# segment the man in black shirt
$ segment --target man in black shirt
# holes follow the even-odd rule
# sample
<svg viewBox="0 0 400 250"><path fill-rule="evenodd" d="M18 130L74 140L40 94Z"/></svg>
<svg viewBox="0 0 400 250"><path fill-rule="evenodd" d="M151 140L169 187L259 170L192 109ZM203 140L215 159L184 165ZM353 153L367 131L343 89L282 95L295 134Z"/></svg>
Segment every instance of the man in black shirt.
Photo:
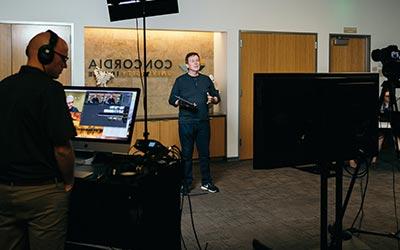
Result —
<svg viewBox="0 0 400 250"><path fill-rule="evenodd" d="M193 176L192 169L192 158L194 143L196 143L199 155L199 161L202 178L201 189L214 193L220 190L214 185L211 177L209 164L210 158L209 148L210 138L210 129L208 109L208 104L216 104L220 102L220 98L219 94L210 78L200 73L200 56L195 52L191 52L186 55L185 62L188 69L187 73L180 76L176 79L169 98L169 104L179 108L179 132L184 168L184 182L182 188L184 194L188 192L192 189Z"/></svg>
<svg viewBox="0 0 400 250"><path fill-rule="evenodd" d="M0 88L2 112L2 120L0 124L0 249L64 249L67 227L67 216L69 204L69 195L74 183L73 170L75 157L69 140L76 134L67 106L65 93L61 84L56 80L67 65L68 56L68 48L67 43L53 32L49 31L40 33L31 39L26 49L26 54L28 58L27 65L21 67L19 72L6 78L0 82Z"/></svg>

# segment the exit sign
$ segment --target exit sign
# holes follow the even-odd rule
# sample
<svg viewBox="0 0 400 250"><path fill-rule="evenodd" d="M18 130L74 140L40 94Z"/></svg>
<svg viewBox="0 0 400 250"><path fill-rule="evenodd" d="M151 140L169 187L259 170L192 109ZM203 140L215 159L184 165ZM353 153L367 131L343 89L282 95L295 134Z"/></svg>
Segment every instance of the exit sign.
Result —
<svg viewBox="0 0 400 250"><path fill-rule="evenodd" d="M345 32L343 33L357 33L357 27L344 27L343 31Z"/></svg>

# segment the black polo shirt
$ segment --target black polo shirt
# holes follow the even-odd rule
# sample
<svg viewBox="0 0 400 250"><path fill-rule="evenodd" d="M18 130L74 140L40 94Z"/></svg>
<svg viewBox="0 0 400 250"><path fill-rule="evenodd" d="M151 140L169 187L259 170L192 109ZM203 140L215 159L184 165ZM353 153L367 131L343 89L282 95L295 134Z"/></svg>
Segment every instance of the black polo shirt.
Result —
<svg viewBox="0 0 400 250"><path fill-rule="evenodd" d="M0 112L1 116L0 127L0 181L36 181L47 180L57 177L62 178L56 161L54 151L54 146L61 146L66 144L70 138L74 137L76 133L66 102L65 92L62 85L38 69L27 66L22 66L19 72L6 78L0 82Z"/></svg>

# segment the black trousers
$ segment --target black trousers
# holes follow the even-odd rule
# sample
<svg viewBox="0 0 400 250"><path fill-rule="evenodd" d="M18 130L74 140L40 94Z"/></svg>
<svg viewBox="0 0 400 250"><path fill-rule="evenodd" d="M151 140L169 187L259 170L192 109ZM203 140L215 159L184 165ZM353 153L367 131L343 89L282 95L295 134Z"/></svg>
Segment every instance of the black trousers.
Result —
<svg viewBox="0 0 400 250"><path fill-rule="evenodd" d="M201 180L202 184L212 183L212 178L210 172L210 154L209 150L210 136L210 128L209 120L203 121L179 121L179 131L180 141L182 149L182 154L184 170L184 180L189 187L193 181L193 162L192 158L194 147L195 143L199 154L199 160L201 176Z"/></svg>

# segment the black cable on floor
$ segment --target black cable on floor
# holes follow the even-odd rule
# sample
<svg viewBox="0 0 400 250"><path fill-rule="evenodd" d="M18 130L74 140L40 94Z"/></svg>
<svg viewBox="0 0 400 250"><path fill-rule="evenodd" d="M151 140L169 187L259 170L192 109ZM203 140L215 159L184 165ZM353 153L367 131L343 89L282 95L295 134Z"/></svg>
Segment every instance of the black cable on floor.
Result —
<svg viewBox="0 0 400 250"><path fill-rule="evenodd" d="M362 223L364 218L364 211L363 206L359 208L360 210L360 219L358 220L358 224L357 228L361 229L360 228L362 227ZM362 202L364 195L366 192L366 191L363 184L363 179L361 179L360 182L360 197ZM354 227L355 221L353 221L352 229Z"/></svg>
<svg viewBox="0 0 400 250"><path fill-rule="evenodd" d="M360 207L356 215L351 226L351 228L353 228L361 212L362 211L363 211L364 204L366 195L369 182L369 166L367 166L366 178L366 182L364 190L364 192L361 185L361 189L362 197ZM363 213L364 215L364 212ZM361 227L361 224L360 225Z"/></svg>
<svg viewBox="0 0 400 250"><path fill-rule="evenodd" d="M189 207L191 222L192 227L193 231L199 250L202 250L197 234L197 233L194 222L192 207L190 196L190 194L188 194L186 195L188 199Z"/></svg>
<svg viewBox="0 0 400 250"><path fill-rule="evenodd" d="M180 213L180 227L181 229L182 221L182 214L183 208L184 198L184 194L182 194L181 197ZM184 249L185 249L187 250L187 249L183 236L181 231L181 239Z"/></svg>
<svg viewBox="0 0 400 250"><path fill-rule="evenodd" d="M180 206L181 221L182 223L182 214L183 210L184 198L186 195L188 198L189 205L189 209L190 215L192 228L193 230L197 245L198 245L199 250L201 250L201 246L199 242L198 235L197 237L197 232L195 228L193 214L193 212L190 197L190 195L188 194L182 193L181 196L181 208ZM181 240L184 246L184 249L187 249L187 247L184 240L182 233L181 234ZM207 248L207 243L206 246Z"/></svg>

